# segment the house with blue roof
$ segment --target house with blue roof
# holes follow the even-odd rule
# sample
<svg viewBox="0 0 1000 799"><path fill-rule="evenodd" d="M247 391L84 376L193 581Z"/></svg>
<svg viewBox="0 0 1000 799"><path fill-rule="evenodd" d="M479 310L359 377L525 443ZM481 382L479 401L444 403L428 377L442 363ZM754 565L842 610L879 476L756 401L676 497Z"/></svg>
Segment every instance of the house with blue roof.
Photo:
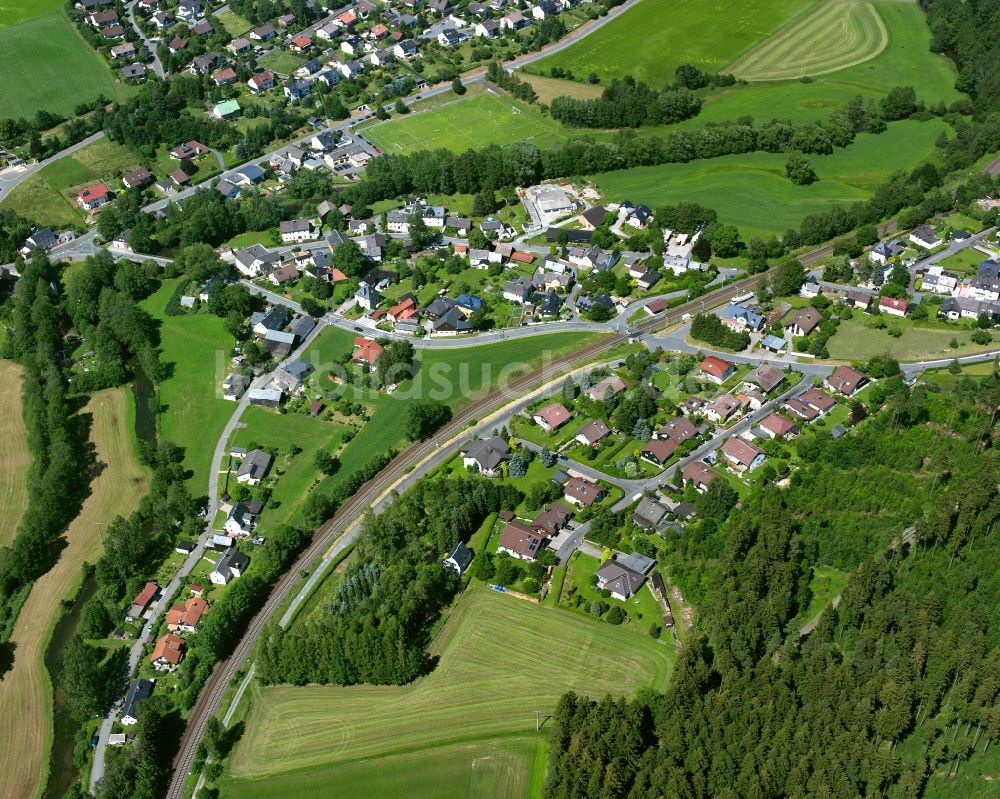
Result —
<svg viewBox="0 0 1000 799"><path fill-rule="evenodd" d="M478 296L462 293L456 298L455 303L460 310L468 316L480 309L483 305L483 301Z"/></svg>
<svg viewBox="0 0 1000 799"><path fill-rule="evenodd" d="M747 329L756 331L762 327L764 322L763 315L749 308L743 306L730 304L722 312L720 316L723 324L741 333Z"/></svg>

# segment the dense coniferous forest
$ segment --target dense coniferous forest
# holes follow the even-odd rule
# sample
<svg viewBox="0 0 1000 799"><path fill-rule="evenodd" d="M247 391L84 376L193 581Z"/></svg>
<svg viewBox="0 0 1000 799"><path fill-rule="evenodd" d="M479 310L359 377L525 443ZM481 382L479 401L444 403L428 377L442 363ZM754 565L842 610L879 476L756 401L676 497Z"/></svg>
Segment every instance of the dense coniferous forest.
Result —
<svg viewBox="0 0 1000 799"><path fill-rule="evenodd" d="M325 606L321 617L292 627L287 633L275 629L262 641L256 662L258 679L265 683L405 684L424 672L428 665L425 651L430 625L455 592L458 582L436 559L475 532L489 513L516 506L522 498L518 490L483 478L462 478L423 480L403 494L378 516L368 512L363 520L361 536L334 598Z"/></svg>
<svg viewBox="0 0 1000 799"><path fill-rule="evenodd" d="M757 490L722 522L710 518L688 527L675 543L671 575L700 609L699 631L685 644L665 696L646 693L633 702L563 697L553 719L547 797L713 797L920 797L931 774L945 779L974 762L1000 735L1000 512L993 417L1000 402L1000 378L994 376L943 390L935 385L908 388L898 377L885 381L876 400L885 407L851 435L834 441L828 433L805 433L795 445L804 462L787 487ZM853 571L838 607L827 609L814 631L800 638L798 616L808 604L810 567L821 562Z"/></svg>

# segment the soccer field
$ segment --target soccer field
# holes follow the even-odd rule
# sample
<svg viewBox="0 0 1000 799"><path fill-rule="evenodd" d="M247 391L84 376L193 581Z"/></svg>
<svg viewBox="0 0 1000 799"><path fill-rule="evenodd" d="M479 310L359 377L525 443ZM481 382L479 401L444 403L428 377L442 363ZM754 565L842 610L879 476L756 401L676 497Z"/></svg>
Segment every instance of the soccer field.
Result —
<svg viewBox="0 0 1000 799"><path fill-rule="evenodd" d="M233 781L227 781L223 796L293 796L309 773L371 758L387 758L380 779L391 779L389 764L396 763L419 785L422 768L440 768L440 759L433 753L456 744L494 740L519 741L535 732L535 712L551 713L562 694L571 690L597 698L609 693L631 695L641 687L665 688L675 655L674 650L643 635L555 608L544 608L478 588L465 595L431 648L440 659L435 671L407 686L301 687L283 686L257 690L248 716L246 730L231 759ZM346 770L338 770L343 796L372 795L343 780ZM469 780L474 757L463 758L465 779ZM427 752L427 758L399 758L416 750Z"/></svg>
<svg viewBox="0 0 1000 799"><path fill-rule="evenodd" d="M363 135L388 154L404 154L420 150L445 148L457 153L491 144L503 145L529 139L543 149L567 137L560 124L545 117L529 106L511 99L485 92L468 98L461 99L438 108L397 118L363 129Z"/></svg>

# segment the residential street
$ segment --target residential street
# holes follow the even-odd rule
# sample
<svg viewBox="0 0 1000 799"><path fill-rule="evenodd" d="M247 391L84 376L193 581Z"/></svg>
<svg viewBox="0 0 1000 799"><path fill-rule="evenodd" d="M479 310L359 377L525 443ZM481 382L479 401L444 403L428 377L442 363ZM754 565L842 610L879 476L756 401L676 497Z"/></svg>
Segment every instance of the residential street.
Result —
<svg viewBox="0 0 1000 799"><path fill-rule="evenodd" d="M0 199L2 199L17 186L38 171L52 163L72 154L106 136L102 130L92 135L44 160L28 166L23 169L10 168L0 172Z"/></svg>

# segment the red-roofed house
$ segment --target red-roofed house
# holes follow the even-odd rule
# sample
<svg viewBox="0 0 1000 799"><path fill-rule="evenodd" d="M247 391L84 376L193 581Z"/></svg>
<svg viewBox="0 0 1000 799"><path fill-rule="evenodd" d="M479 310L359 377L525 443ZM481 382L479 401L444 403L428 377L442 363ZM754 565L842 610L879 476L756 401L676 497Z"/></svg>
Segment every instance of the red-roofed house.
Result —
<svg viewBox="0 0 1000 799"><path fill-rule="evenodd" d="M151 661L154 668L160 670L173 671L182 659L185 645L183 639L171 632L157 640L151 656Z"/></svg>
<svg viewBox="0 0 1000 799"><path fill-rule="evenodd" d="M825 382L827 387L845 396L850 397L866 384L868 380L867 376L847 366L839 366Z"/></svg>
<svg viewBox="0 0 1000 799"><path fill-rule="evenodd" d="M248 81L248 87L252 93L260 93L274 88L274 79L272 73L265 71L253 75Z"/></svg>
<svg viewBox="0 0 1000 799"><path fill-rule="evenodd" d="M359 363L366 363L373 367L382 353L382 347L376 341L362 337L357 337L354 342L355 350L353 360Z"/></svg>
<svg viewBox="0 0 1000 799"><path fill-rule="evenodd" d="M798 426L792 421L778 414L771 414L760 423L760 430L769 438L787 438L792 437L798 433Z"/></svg>
<svg viewBox="0 0 1000 799"><path fill-rule="evenodd" d="M735 365L715 356L707 356L701 363L699 367L702 374L714 383L721 384L734 373L736 369Z"/></svg>
<svg viewBox="0 0 1000 799"><path fill-rule="evenodd" d="M194 632L202 616L208 609L208 603L201 597L191 597L184 602L171 608L167 614L167 628L172 632Z"/></svg>
<svg viewBox="0 0 1000 799"><path fill-rule="evenodd" d="M539 409L533 414L533 421L545 430L550 432L556 430L568 421L572 416L568 410L560 403L555 403Z"/></svg>
<svg viewBox="0 0 1000 799"><path fill-rule="evenodd" d="M334 19L333 23L342 27L347 27L355 23L357 19L356 15L350 11L345 11Z"/></svg>
<svg viewBox="0 0 1000 799"><path fill-rule="evenodd" d="M309 36L299 35L291 39L289 43L289 47L292 51L299 52L308 48L312 45L312 40Z"/></svg>
<svg viewBox="0 0 1000 799"><path fill-rule="evenodd" d="M340 282L350 280L339 268L333 267L330 272L330 277L333 282Z"/></svg>
<svg viewBox="0 0 1000 799"><path fill-rule="evenodd" d="M389 29L382 23L378 23L370 29L369 34L376 39L381 39L388 35L389 35Z"/></svg>
<svg viewBox="0 0 1000 799"><path fill-rule="evenodd" d="M78 193L77 201L84 209L89 211L110 201L108 194L109 190L105 183L101 182L85 189Z"/></svg>
<svg viewBox="0 0 1000 799"><path fill-rule="evenodd" d="M142 590L136 595L127 612L126 617L126 621L132 621L141 617L159 594L160 589L157 583L151 581L146 583Z"/></svg>
<svg viewBox="0 0 1000 799"><path fill-rule="evenodd" d="M399 322L407 320L417 314L417 310L414 298L411 296L404 298L401 302L389 309L387 315L390 320L394 322Z"/></svg>
<svg viewBox="0 0 1000 799"><path fill-rule="evenodd" d="M235 83L238 79L238 75L232 67L226 67L211 74L212 80L215 85L220 86Z"/></svg>
<svg viewBox="0 0 1000 799"><path fill-rule="evenodd" d="M880 296L879 301L879 310L888 314L900 317L905 317L907 312L908 305L905 300L884 296Z"/></svg>

